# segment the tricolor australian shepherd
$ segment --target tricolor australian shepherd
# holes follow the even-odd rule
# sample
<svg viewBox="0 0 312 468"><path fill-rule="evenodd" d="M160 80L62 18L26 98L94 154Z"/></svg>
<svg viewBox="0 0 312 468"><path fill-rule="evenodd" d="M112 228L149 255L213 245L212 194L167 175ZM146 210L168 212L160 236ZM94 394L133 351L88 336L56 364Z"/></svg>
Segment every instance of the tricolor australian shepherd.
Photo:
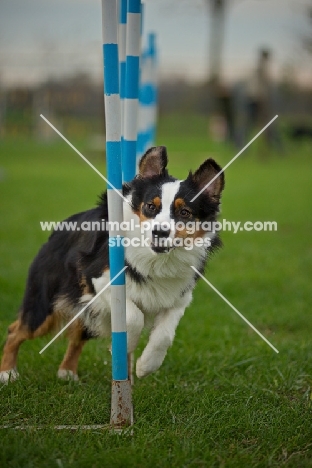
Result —
<svg viewBox="0 0 312 468"><path fill-rule="evenodd" d="M192 292L198 278L191 266L202 272L209 255L221 244L217 234L202 228L205 222L214 222L219 211L221 193L224 187L224 174L213 159L206 160L197 170L182 181L168 175L166 147L153 147L147 151L140 161L138 174L131 183L125 185L122 192L129 203L124 202L124 220L130 222L134 230L127 232L128 244L125 248L126 266L126 307L129 354L136 348L143 326L150 325L151 331L147 345L136 363L136 373L138 377L146 376L160 367L174 338L176 328L192 298ZM7 382L18 377L16 366L18 351L23 341L47 334L68 321L110 281L108 254L109 237L106 230L86 231L77 229L73 231L54 231L46 244L44 244L30 267L24 298L16 321L10 325L1 363L0 381ZM107 288L68 328L69 346L57 373L60 378L78 379L77 372L78 360L83 347L90 338L111 335L110 310L110 288ZM108 221L107 197L104 192L97 207L70 217L67 221L76 222L78 227L85 222ZM191 201L218 173L219 175L195 200ZM191 224L196 229L187 229Z"/></svg>

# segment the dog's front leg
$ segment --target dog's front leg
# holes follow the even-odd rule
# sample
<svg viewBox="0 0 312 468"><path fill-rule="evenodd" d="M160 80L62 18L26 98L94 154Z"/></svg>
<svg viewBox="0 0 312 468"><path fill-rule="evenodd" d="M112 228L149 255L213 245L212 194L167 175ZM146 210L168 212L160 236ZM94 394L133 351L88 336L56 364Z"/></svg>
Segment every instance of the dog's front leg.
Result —
<svg viewBox="0 0 312 468"><path fill-rule="evenodd" d="M137 361L136 366L136 375L140 378L145 376L157 370L161 365L166 355L168 348L172 344L177 326L184 313L184 308L177 308L164 311L158 314L156 317L153 328L150 335L149 340L141 356Z"/></svg>
<svg viewBox="0 0 312 468"><path fill-rule="evenodd" d="M138 343L144 324L144 316L141 310L128 298L126 301L126 310L127 332L127 339L128 361L128 374L130 381L133 386L134 382L134 378L133 374L134 364L134 357L133 353Z"/></svg>
<svg viewBox="0 0 312 468"><path fill-rule="evenodd" d="M127 343L128 353L132 353L136 349L144 324L144 316L142 312L132 301L127 299L126 304L126 310L127 332Z"/></svg>

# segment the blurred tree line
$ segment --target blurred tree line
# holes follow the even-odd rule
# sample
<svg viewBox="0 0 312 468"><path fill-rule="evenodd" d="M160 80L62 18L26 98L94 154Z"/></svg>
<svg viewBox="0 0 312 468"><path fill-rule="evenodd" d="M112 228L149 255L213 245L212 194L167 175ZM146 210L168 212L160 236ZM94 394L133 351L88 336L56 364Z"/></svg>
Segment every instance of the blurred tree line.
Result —
<svg viewBox="0 0 312 468"><path fill-rule="evenodd" d="M16 135L22 133L39 137L41 133L44 139L44 128L40 114L42 114L58 123L67 134L72 136L76 135L81 136L93 133L102 133L104 128L103 93L103 84L96 84L86 75L79 74L69 78L56 81L48 81L36 87L17 87L5 90L0 90L0 121L1 135ZM211 86L210 82L202 83L190 83L181 78L170 81L163 81L159 83L158 98L158 110L160 118L164 115L170 113L203 114L208 118L214 110L214 104L211 95ZM312 88L301 88L296 83L294 70L290 68L285 68L283 76L280 82L276 84L279 97L276 110L282 116L291 124L302 120L307 121L312 117ZM225 87L221 90L225 95L233 93L239 84Z"/></svg>

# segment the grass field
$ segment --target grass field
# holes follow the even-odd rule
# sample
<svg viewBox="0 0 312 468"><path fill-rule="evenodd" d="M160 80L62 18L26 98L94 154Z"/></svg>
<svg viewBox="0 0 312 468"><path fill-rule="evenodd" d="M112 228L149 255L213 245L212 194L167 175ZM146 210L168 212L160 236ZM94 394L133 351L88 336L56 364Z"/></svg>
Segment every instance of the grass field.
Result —
<svg viewBox="0 0 312 468"><path fill-rule="evenodd" d="M23 344L19 360L20 381L0 389L1 425L8 425L10 429L0 429L0 467L7 467L256 467L312 467L312 363L311 282L312 272L311 165L311 147L287 145L285 155L257 156L265 150L260 140L236 161L226 172L226 187L223 198L222 217L232 221L277 221L278 232L223 232L224 248L212 260L206 272L208 280L280 350L278 355L265 343L201 280L197 286L193 302L178 327L176 339L161 369L149 377L136 381L133 391L135 422L132 435L117 436L104 430L55 431L54 425L106 424L109 420L111 370L108 342L97 340L88 343L81 358L79 383L57 381L56 371L66 346L65 339L57 340L42 356L37 353L48 341L48 337ZM61 140L45 145L21 138L0 140L0 292L0 339L3 346L8 324L13 321L22 296L28 267L39 247L49 234L40 231L39 220L63 220L68 215L92 207L103 188L102 180ZM171 173L183 178L190 168L194 169L211 154L223 166L236 154L232 148L210 142L206 136L206 121L200 118L180 119L168 117L160 122L159 143L168 145ZM90 153L86 141L73 142L101 171L105 172L104 157ZM41 429L14 430L15 426L41 426Z"/></svg>

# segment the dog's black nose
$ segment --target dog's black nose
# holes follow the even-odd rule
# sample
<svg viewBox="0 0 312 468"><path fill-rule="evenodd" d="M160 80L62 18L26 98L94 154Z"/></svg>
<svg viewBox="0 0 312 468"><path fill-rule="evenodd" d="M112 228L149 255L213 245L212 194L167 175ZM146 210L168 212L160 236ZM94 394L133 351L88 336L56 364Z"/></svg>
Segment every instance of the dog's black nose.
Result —
<svg viewBox="0 0 312 468"><path fill-rule="evenodd" d="M170 228L160 227L156 228L158 229L153 229L152 232L153 237L164 238L168 238L170 233Z"/></svg>

